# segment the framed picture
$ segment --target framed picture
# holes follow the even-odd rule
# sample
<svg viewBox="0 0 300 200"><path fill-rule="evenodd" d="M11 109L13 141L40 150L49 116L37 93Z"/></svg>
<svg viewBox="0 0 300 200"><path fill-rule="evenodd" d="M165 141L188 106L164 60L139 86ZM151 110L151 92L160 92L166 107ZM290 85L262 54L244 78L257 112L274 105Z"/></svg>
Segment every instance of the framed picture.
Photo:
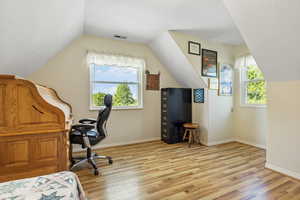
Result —
<svg viewBox="0 0 300 200"><path fill-rule="evenodd" d="M218 64L217 57L217 52L215 51L210 50L206 49L202 49L202 76L209 77L213 77L217 78L217 62Z"/></svg>
<svg viewBox="0 0 300 200"><path fill-rule="evenodd" d="M197 55L201 55L201 44L196 42L190 41L188 43L188 53L190 54Z"/></svg>
<svg viewBox="0 0 300 200"><path fill-rule="evenodd" d="M232 67L228 64L220 64L218 72L219 74L219 87L218 92L219 96L232 96L233 92L233 71Z"/></svg>
<svg viewBox="0 0 300 200"><path fill-rule="evenodd" d="M146 90L160 90L160 72L157 74L150 74L150 71L148 70L146 70Z"/></svg>
<svg viewBox="0 0 300 200"><path fill-rule="evenodd" d="M204 95L204 88L198 88L200 89L195 89L193 90L194 98L194 103L204 103L205 96Z"/></svg>
<svg viewBox="0 0 300 200"><path fill-rule="evenodd" d="M219 86L219 83L217 82L219 82L217 78L209 78L208 81L208 88L211 90L218 90Z"/></svg>

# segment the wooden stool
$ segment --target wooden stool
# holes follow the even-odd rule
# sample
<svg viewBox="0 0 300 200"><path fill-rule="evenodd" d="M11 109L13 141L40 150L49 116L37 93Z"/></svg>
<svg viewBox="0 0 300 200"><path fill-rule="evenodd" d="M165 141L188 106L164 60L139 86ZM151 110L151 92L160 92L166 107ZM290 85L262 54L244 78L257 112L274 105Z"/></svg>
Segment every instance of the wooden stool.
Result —
<svg viewBox="0 0 300 200"><path fill-rule="evenodd" d="M195 138L197 135L197 130L199 127L200 126L196 123L185 123L184 125L183 123L183 126L185 129L184 135L183 138L184 141L187 137L188 139L188 146L190 147L193 142L194 144Z"/></svg>

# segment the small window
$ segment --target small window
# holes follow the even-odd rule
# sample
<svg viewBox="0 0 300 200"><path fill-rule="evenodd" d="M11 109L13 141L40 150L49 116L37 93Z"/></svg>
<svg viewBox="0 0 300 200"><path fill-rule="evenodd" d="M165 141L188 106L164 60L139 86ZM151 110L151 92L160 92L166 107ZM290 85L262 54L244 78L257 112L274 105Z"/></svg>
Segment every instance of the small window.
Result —
<svg viewBox="0 0 300 200"><path fill-rule="evenodd" d="M266 91L266 82L264 78L263 74L257 65L253 57L252 56L248 56L243 58L241 69L241 99L242 105L247 106L265 106L267 102Z"/></svg>
<svg viewBox="0 0 300 200"><path fill-rule="evenodd" d="M144 60L135 58L111 55L95 54L89 53L88 60L90 68L90 83L91 87L90 98L90 108L95 111L103 106L104 95L108 94L113 95L113 109L137 109L143 107L142 94L143 90L142 81L144 66Z"/></svg>

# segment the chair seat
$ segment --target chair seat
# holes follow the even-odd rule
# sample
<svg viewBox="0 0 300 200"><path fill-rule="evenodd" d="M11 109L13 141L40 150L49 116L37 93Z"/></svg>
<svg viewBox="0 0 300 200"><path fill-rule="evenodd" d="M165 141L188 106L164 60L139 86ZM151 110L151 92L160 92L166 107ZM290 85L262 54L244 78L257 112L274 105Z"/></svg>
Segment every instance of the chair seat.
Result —
<svg viewBox="0 0 300 200"><path fill-rule="evenodd" d="M92 131L88 131L87 134L91 145L94 145L98 143L106 137L104 135L100 135L96 130L90 130ZM70 136L70 140L72 144L84 144L83 139L80 132L78 131L73 131L75 132L71 132Z"/></svg>

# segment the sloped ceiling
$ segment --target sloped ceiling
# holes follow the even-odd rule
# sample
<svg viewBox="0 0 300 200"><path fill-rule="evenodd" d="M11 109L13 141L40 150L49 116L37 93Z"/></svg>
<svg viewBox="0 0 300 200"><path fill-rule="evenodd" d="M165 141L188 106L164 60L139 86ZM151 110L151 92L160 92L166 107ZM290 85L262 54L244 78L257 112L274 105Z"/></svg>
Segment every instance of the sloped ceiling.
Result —
<svg viewBox="0 0 300 200"><path fill-rule="evenodd" d="M128 36L129 41L145 42L149 42L160 35L164 32L170 30L175 30L198 36L204 39L233 44L239 44L244 43L242 38L238 30L234 24L228 12L224 6L221 0L132 0L128 1L120 0L88 0L86 3L86 10L85 33L93 35L111 37L115 34Z"/></svg>
<svg viewBox="0 0 300 200"><path fill-rule="evenodd" d="M153 0L149 1L133 0L128 1L120 0L10 0L0 0L0 73L6 73L15 74L25 77L35 71L42 66L65 47L72 41L84 33L100 36L111 37L115 34L126 35L129 41L149 43L157 37L168 30L177 30L196 35L205 39L213 40L233 44L239 44L244 42L239 33L221 0Z"/></svg>
<svg viewBox="0 0 300 200"><path fill-rule="evenodd" d="M274 81L300 80L300 58L299 54L300 38L300 0L287 0L289 1L280 0L223 0L251 52L254 56L259 66L264 73L267 80Z"/></svg>
<svg viewBox="0 0 300 200"><path fill-rule="evenodd" d="M155 39L150 45L151 48L160 60L172 75L183 87L194 88L203 88L208 87L204 81L194 68L185 55L184 55L174 39L169 32L165 32Z"/></svg>
<svg viewBox="0 0 300 200"><path fill-rule="evenodd" d="M84 12L84 0L0 0L0 73L12 73L21 76L26 76L45 64L48 60L61 50L73 40L82 34L83 30Z"/></svg>

